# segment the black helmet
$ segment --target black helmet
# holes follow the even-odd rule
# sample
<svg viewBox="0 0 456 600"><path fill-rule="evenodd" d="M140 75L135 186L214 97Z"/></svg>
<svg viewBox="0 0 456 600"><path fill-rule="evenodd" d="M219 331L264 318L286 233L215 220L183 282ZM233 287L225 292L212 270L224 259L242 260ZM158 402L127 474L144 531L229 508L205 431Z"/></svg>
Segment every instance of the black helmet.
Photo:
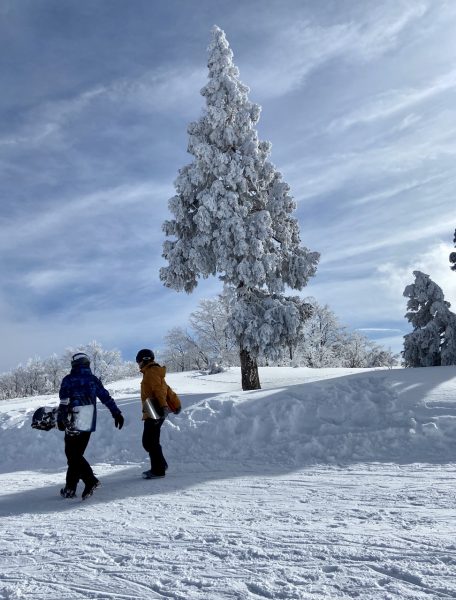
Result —
<svg viewBox="0 0 456 600"><path fill-rule="evenodd" d="M136 363L146 362L145 363L155 360L154 359L154 354L152 350L148 349L142 349L137 353L136 358Z"/></svg>
<svg viewBox="0 0 456 600"><path fill-rule="evenodd" d="M78 352L72 356L71 362L71 366L73 367L78 366L89 366L90 364L90 360L87 354L86 354L82 352Z"/></svg>

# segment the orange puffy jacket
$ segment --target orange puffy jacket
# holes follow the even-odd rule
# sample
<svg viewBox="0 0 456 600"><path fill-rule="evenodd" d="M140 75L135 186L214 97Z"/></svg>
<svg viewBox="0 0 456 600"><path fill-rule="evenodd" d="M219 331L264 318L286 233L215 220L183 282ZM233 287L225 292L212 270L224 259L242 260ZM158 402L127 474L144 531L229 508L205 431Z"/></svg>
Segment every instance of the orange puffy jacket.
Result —
<svg viewBox="0 0 456 600"><path fill-rule="evenodd" d="M177 395L165 381L166 367L160 365L154 362L147 364L140 369L143 374L143 378L141 382L141 393L143 420L147 418L144 407L144 403L146 399L151 398L157 407L168 407L173 413L181 408L181 402Z"/></svg>

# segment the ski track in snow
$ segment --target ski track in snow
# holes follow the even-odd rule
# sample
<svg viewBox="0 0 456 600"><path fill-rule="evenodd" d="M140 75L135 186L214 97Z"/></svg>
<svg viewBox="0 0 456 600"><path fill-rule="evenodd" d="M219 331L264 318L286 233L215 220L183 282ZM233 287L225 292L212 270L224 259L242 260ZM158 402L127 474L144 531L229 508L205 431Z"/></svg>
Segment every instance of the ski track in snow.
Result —
<svg viewBox="0 0 456 600"><path fill-rule="evenodd" d="M2 488L18 490L2 500L2 566L0 580L1 598L173 598L177 599L228 598L382 598L387 599L456 598L456 543L447 533L456 531L454 509L455 468L421 464L410 466L369 464L346 467L314 467L274 477L254 470L234 477L234 466L206 473L204 482L199 481L198 472L177 472L160 481L140 481L140 464L122 470L101 464L98 469L104 484L89 501L63 500L54 495L62 475L6 474L0 477ZM124 490L119 500L116 490Z"/></svg>
<svg viewBox="0 0 456 600"><path fill-rule="evenodd" d="M26 399L9 402L0 407L3 441L12 444L11 431L16 430L20 444L6 452L9 461L0 476L0 599L52 600L157 598L182 600L223 599L290 599L433 600L456 597L456 512L456 467L454 447L446 450L440 461L437 456L455 433L455 372L424 369L385 374L399 394L400 404L383 383L385 375L379 373L378 398L371 398L375 380L365 379L366 396L383 409L358 418L345 395L359 392L359 387L345 378L325 382L333 373L306 374L306 382L323 381L315 387L299 388L297 379L284 397L299 404L310 395L319 398L323 426L318 420L302 425L301 436L311 427L320 452L325 443L331 456L334 448L351 449L349 442L355 434L377 440L373 444L355 445L369 454L378 449L384 455L389 443L394 443L393 457L402 438L404 442L404 460L346 460L342 463L295 460L283 465L272 460L280 444L269 435L270 400L285 383L277 375L286 371L270 369L270 392L232 393L238 383L230 372L217 379L197 378L186 388L177 374L173 386L184 389L188 418L168 425L164 446L171 466L166 479L147 481L140 479L145 463L127 456L122 465L89 457L103 484L88 501L60 499L57 492L64 480L63 449L57 432L39 433L23 426L30 414ZM93 439L94 457L101 453L103 441L115 455L117 445L140 443L136 421L137 401L134 385L127 381L116 391L128 419L124 438L101 413L100 425ZM242 418L262 398L264 431L256 422L256 443L263 444L263 461L258 453L249 460L235 445L246 442ZM24 470L23 457L32 462L47 439L59 465ZM201 447L201 435L209 445L206 459L197 461L193 451L172 450L179 440ZM209 436L210 427L233 454L232 461L219 457L217 441ZM418 446L430 461L410 462L409 452ZM404 418L417 423L409 439L404 428ZM362 434L370 415L380 419ZM378 445L383 425L389 437ZM333 448L331 435L341 438ZM300 443L297 432L290 444ZM217 425L217 413L225 422ZM419 374L427 380L415 381Z"/></svg>

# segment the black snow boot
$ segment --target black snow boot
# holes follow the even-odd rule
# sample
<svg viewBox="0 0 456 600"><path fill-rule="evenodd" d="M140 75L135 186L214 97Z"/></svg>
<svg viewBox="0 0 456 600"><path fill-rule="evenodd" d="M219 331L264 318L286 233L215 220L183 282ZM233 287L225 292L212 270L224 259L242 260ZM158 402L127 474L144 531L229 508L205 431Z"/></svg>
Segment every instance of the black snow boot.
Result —
<svg viewBox="0 0 456 600"><path fill-rule="evenodd" d="M72 498L76 497L76 490L72 488L71 488L66 485L67 486L63 487L60 491L60 495L63 497L61 498Z"/></svg>
<svg viewBox="0 0 456 600"><path fill-rule="evenodd" d="M165 476L165 474L154 474L151 469L142 473L142 477L145 479L153 479L164 478Z"/></svg>
<svg viewBox="0 0 456 600"><path fill-rule="evenodd" d="M97 488L101 485L99 480L95 479L90 483L86 484L82 494L82 500L84 500L91 496L95 490Z"/></svg>

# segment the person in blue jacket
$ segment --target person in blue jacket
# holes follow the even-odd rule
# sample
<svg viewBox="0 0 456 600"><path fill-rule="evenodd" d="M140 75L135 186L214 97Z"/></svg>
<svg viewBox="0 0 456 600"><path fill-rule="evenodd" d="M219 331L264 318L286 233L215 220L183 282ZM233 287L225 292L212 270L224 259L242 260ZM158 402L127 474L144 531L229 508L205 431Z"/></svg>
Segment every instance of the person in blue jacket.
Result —
<svg viewBox="0 0 456 600"><path fill-rule="evenodd" d="M57 414L57 426L60 431L65 431L65 453L68 465L65 487L60 490L61 497L70 498L75 497L78 483L81 478L85 485L82 495L82 499L88 498L101 483L95 476L90 465L84 456L91 434L96 428L96 403L97 397L110 411L114 419L115 426L120 430L124 423L123 415L113 399L97 377L91 371L89 357L84 353L80 352L73 355L71 362L71 372L63 378L59 393L60 402Z"/></svg>

